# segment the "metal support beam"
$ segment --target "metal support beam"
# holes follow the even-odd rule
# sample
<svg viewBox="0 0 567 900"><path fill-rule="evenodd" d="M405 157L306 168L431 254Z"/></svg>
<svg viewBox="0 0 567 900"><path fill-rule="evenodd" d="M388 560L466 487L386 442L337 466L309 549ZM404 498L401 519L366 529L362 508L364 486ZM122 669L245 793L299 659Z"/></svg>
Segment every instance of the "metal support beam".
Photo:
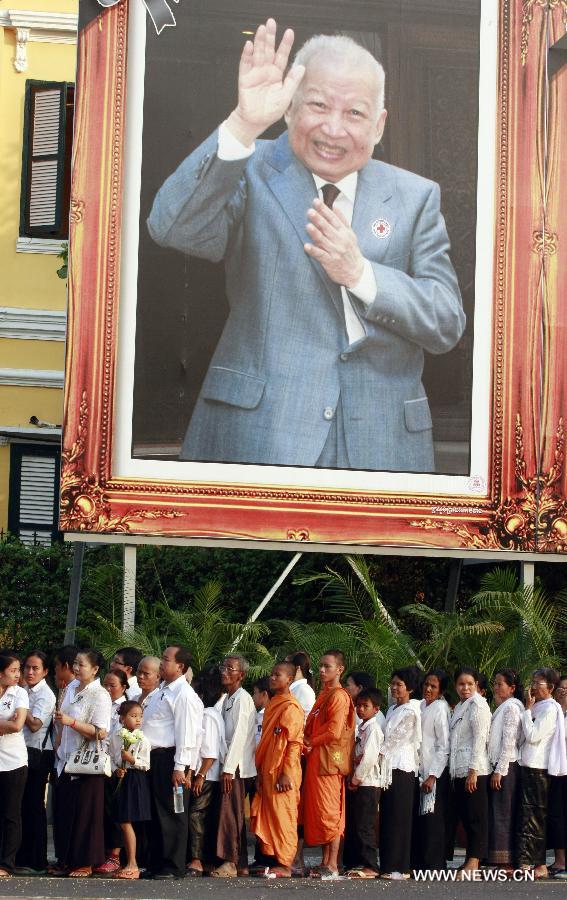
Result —
<svg viewBox="0 0 567 900"><path fill-rule="evenodd" d="M135 620L136 592L136 545L125 544L124 548L123 561L123 595L122 618L122 630L126 632L134 630Z"/></svg>
<svg viewBox="0 0 567 900"><path fill-rule="evenodd" d="M444 608L445 612L451 613L455 612L458 592L462 570L463 563L463 559L452 559L450 563L449 575Z"/></svg>
<svg viewBox="0 0 567 900"><path fill-rule="evenodd" d="M526 563L522 562L521 565L521 583L522 587L534 587L535 577L535 564L530 562Z"/></svg>
<svg viewBox="0 0 567 900"><path fill-rule="evenodd" d="M279 588L302 556L302 553L296 553L288 564L272 587L252 614L248 619L246 624L256 621L264 609L268 604ZM235 652L243 634L239 634L233 644L231 650Z"/></svg>
<svg viewBox="0 0 567 900"><path fill-rule="evenodd" d="M85 545L84 543L75 543L74 548L70 584L69 597L64 642L65 645L74 645L76 638L76 632L77 620L80 597L81 579Z"/></svg>
<svg viewBox="0 0 567 900"><path fill-rule="evenodd" d="M567 34L565 34L554 44L548 49L548 74L550 79L564 67L567 63Z"/></svg>

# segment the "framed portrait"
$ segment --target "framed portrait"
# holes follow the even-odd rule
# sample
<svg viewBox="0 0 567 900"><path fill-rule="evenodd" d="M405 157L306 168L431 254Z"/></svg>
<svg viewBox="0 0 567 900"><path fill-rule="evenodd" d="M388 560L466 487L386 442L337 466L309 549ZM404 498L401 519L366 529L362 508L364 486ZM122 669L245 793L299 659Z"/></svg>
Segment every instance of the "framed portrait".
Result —
<svg viewBox="0 0 567 900"><path fill-rule="evenodd" d="M147 4L140 0L81 0L70 246L69 315L60 527L68 532L229 541L404 547L452 551L563 552L567 546L563 429L565 316L559 302L567 277L560 263L566 161L559 156L567 75L546 71L547 46L565 30L565 9L532 0L362 0L346 5L330 0L299 4L277 0L270 9L256 0ZM227 119L237 105L239 61L244 43L252 40L267 13L277 21L276 48L288 26L295 32L289 63L302 46L313 48L306 74L284 114L258 134L253 146L226 147ZM372 278L371 293L342 282L330 266L309 254L313 205L324 178L342 184L341 216ZM367 126L345 120L350 115L383 123L359 158L357 140ZM356 77L344 78L335 45L317 36L341 35ZM385 71L384 102L381 97L375 60ZM349 161L359 162L349 200Z"/></svg>

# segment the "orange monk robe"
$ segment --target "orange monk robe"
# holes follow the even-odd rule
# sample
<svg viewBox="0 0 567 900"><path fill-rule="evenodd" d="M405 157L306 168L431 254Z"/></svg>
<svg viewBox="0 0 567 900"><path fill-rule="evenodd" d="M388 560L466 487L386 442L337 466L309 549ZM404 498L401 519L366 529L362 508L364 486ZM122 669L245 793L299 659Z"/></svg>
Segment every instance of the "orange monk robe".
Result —
<svg viewBox="0 0 567 900"><path fill-rule="evenodd" d="M354 743L354 731L355 725L354 708L350 697L344 688L323 689L308 717L305 727L305 736L309 738L312 748L308 754L302 792L300 818L303 822L305 842L308 846L327 844L344 834L345 824L345 774L322 774L329 766L328 759L339 758L349 767Z"/></svg>
<svg viewBox="0 0 567 900"><path fill-rule="evenodd" d="M275 695L265 708L261 738L256 751L256 767L261 776L261 790L256 793L252 803L250 827L260 841L262 850L266 855L273 856L284 866L291 866L296 854L298 837L297 832L298 811L302 773L300 761L303 738L304 712L299 703L292 694ZM288 774L292 784L292 790L278 792L275 787L281 773Z"/></svg>

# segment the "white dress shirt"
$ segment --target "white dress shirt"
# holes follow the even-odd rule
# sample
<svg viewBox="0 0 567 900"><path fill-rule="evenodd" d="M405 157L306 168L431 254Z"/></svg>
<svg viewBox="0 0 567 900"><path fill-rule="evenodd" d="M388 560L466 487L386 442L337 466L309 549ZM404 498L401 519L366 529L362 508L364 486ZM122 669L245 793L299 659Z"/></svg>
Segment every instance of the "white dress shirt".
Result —
<svg viewBox="0 0 567 900"><path fill-rule="evenodd" d="M304 710L305 721L315 703L316 697L314 690L308 683L305 677L293 682L290 686L290 691L294 696Z"/></svg>
<svg viewBox="0 0 567 900"><path fill-rule="evenodd" d="M263 720L264 718L265 708L261 708L263 709L257 710L256 717L255 743L256 747L257 747L260 741L262 733Z"/></svg>
<svg viewBox="0 0 567 900"><path fill-rule="evenodd" d="M100 679L96 679L79 691L79 681L72 682L68 687L61 705L61 712L69 716L76 721L91 724L100 729L108 732L110 728L111 706L112 701L106 689L100 685ZM61 740L57 753L57 770L60 775L67 760L82 744L84 737L70 726L64 726L62 730Z"/></svg>
<svg viewBox="0 0 567 900"><path fill-rule="evenodd" d="M518 699L512 697L499 705L492 715L489 738L488 754L492 770L503 777L507 776L510 763L516 762L520 756L519 746L522 736L522 718L524 711L524 707Z"/></svg>
<svg viewBox="0 0 567 900"><path fill-rule="evenodd" d="M203 703L186 680L184 674L168 684L164 684L149 697L144 709L143 722L143 730L151 745L151 749L175 747L174 770L183 772L187 766L194 770L197 764L197 758L202 727L203 711Z"/></svg>
<svg viewBox="0 0 567 900"><path fill-rule="evenodd" d="M137 700L141 694L141 690L138 683L137 679L138 678L134 675L128 678L128 687L126 691L126 699L131 700Z"/></svg>
<svg viewBox="0 0 567 900"><path fill-rule="evenodd" d="M466 778L470 770L474 770L476 774L482 776L490 774L491 769L488 757L488 743L491 720L490 709L485 699L479 694L475 693L465 701L459 702L455 707L452 714L450 725L451 730L450 741L450 773L452 778Z"/></svg>
<svg viewBox="0 0 567 900"><path fill-rule="evenodd" d="M409 772L418 773L419 749L421 742L421 712L418 700L410 700L404 704L391 706L387 711L384 741L381 752L388 761L388 768Z"/></svg>
<svg viewBox="0 0 567 900"><path fill-rule="evenodd" d="M146 736L125 748L123 739L119 733L121 729L116 729L112 735L109 741L108 751L111 759L111 765L113 773L118 768L128 769L133 768L143 771L148 771L150 767L150 758L151 746ZM122 749L126 749L134 756L134 764L122 760Z"/></svg>
<svg viewBox="0 0 567 900"><path fill-rule="evenodd" d="M22 730L14 733L0 735L0 772L12 771L28 764L27 749ZM7 688L0 698L0 720L11 720L18 709L29 709L29 701L27 691L16 685Z"/></svg>
<svg viewBox="0 0 567 900"><path fill-rule="evenodd" d="M127 692L117 699L111 702L111 720L109 732L109 737L116 730L121 727L119 718L121 705L127 700Z"/></svg>
<svg viewBox="0 0 567 900"><path fill-rule="evenodd" d="M218 139L218 158L227 161L246 158L254 153L255 143L246 148L229 130L225 122L219 126ZM340 192L333 205L333 209L337 209L342 213L349 224L351 224L353 215L358 173L354 171L335 184ZM346 288L341 286L346 328L350 345L365 337L367 331L353 306ZM370 305L375 299L377 290L376 281L370 261L365 259L363 273L356 285L350 288L350 292L366 305ZM319 199L323 200L322 187L327 181L312 173ZM309 237L306 231L306 243ZM306 225L308 220L306 211Z"/></svg>
<svg viewBox="0 0 567 900"><path fill-rule="evenodd" d="M209 707L204 709L202 734L196 771L199 771L203 759L215 759L205 776L206 781L218 782L220 778L220 770L226 754L225 725L222 716L215 707Z"/></svg>
<svg viewBox="0 0 567 900"><path fill-rule="evenodd" d="M550 751L553 743L558 722L558 705L554 700L536 702L531 709L525 710L521 720L524 742L521 747L520 764L525 767L543 770L548 770Z"/></svg>
<svg viewBox="0 0 567 900"><path fill-rule="evenodd" d="M234 775L238 768L240 778L248 778L256 776L255 757L256 710L251 696L241 687L231 695L226 695L223 704L222 713L225 725L225 734L227 745L227 751L223 767L223 773Z"/></svg>
<svg viewBox="0 0 567 900"><path fill-rule="evenodd" d="M365 722L361 722L355 744L354 753L354 776L361 782L360 787L380 787L380 765L379 758L384 738L383 733L375 716L374 717Z"/></svg>
<svg viewBox="0 0 567 900"><path fill-rule="evenodd" d="M419 773L422 779L426 780L430 775L440 778L448 764L450 748L450 709L444 697L440 697L427 706L425 699L421 701L422 744L420 750L420 758Z"/></svg>
<svg viewBox="0 0 567 900"><path fill-rule="evenodd" d="M45 739L49 732L56 701L55 695L43 678L42 680L32 687L26 686L29 702L29 709L32 717L41 721L42 725L37 731L32 732L26 724L23 729L24 739L27 747L41 750ZM47 737L44 749L52 749L51 737Z"/></svg>

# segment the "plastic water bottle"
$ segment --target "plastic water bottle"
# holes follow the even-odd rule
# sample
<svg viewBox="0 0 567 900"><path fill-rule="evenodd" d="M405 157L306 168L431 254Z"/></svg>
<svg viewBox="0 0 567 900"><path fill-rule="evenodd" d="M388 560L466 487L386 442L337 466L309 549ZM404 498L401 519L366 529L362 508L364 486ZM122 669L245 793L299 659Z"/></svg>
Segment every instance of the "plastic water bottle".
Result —
<svg viewBox="0 0 567 900"><path fill-rule="evenodd" d="M184 795L183 785L173 786L173 791L174 813L184 813Z"/></svg>

